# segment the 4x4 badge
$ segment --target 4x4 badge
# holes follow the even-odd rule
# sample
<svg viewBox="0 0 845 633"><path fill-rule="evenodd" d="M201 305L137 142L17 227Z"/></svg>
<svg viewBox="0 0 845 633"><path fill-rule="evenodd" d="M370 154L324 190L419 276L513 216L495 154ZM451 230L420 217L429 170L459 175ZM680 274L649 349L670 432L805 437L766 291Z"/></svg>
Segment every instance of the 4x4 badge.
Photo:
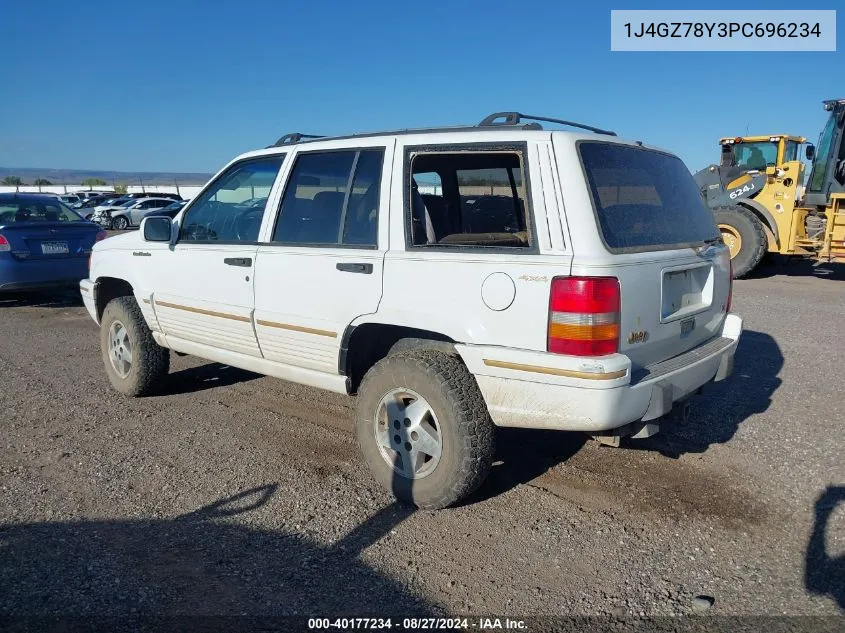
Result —
<svg viewBox="0 0 845 633"><path fill-rule="evenodd" d="M647 341L649 337L648 331L642 330L644 331L633 331L629 334L628 339L628 344L643 343Z"/></svg>

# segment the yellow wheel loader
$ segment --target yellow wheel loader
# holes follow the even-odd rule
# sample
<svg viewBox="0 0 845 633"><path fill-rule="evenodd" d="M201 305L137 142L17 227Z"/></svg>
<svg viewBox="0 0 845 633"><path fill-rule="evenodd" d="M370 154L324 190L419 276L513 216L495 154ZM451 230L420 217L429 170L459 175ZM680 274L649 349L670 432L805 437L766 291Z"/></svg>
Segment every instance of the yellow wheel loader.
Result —
<svg viewBox="0 0 845 633"><path fill-rule="evenodd" d="M799 156L799 147L807 142L804 137L788 135L748 136L719 139L722 151L720 164L709 166L694 175L730 250L735 277L743 277L755 269L766 252L809 257L819 263L828 262L845 263L845 143L842 138L845 127L845 99L824 101L824 108L831 113L816 145L806 144L805 155L812 166L805 186L805 168Z"/></svg>

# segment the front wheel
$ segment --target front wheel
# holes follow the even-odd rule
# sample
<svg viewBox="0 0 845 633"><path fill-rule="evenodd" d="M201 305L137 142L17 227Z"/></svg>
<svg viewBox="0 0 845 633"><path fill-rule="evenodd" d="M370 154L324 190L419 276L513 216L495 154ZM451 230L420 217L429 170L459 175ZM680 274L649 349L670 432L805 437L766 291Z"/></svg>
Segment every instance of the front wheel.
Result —
<svg viewBox="0 0 845 633"><path fill-rule="evenodd" d="M763 258L768 246L767 239L761 222L753 212L744 207L736 205L717 207L714 211L715 220L724 240L729 249L735 278L744 277L755 269Z"/></svg>
<svg viewBox="0 0 845 633"><path fill-rule="evenodd" d="M160 380L166 376L169 370L169 350L157 345L134 297L125 296L114 299L106 306L101 321L101 350L106 372L112 386L121 393L135 397L149 394Z"/></svg>
<svg viewBox="0 0 845 633"><path fill-rule="evenodd" d="M473 377L457 357L440 351L420 350L388 356L368 371L359 390L356 428L358 441L367 465L377 480L394 494L398 500L424 509L440 509L457 503L475 491L489 473L495 449L495 430L482 395Z"/></svg>
<svg viewBox="0 0 845 633"><path fill-rule="evenodd" d="M126 230L129 225L128 219L124 216L118 216L112 220L112 228L116 230Z"/></svg>

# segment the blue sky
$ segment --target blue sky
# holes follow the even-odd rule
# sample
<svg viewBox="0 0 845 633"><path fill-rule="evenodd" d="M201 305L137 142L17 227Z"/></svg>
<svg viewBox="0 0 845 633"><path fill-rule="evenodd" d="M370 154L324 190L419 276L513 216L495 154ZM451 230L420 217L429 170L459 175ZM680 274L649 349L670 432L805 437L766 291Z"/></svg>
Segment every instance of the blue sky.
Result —
<svg viewBox="0 0 845 633"><path fill-rule="evenodd" d="M799 133L815 141L825 120L821 100L845 96L845 11L839 12L838 53L656 53L610 52L610 9L793 9L796 3L777 0L736 2L562 1L512 3L496 0L405 3L400 0L317 1L253 0L246 2L163 0L121 4L96 0L73 2L50 0L9 4L4 11L4 96L0 101L0 166L91 169L213 172L238 153L270 144L287 131L336 134L392 128L475 123L492 111L517 110L586 122L678 152L693 171L717 159L717 137L742 133ZM842 8L841 0L815 0L808 9Z"/></svg>

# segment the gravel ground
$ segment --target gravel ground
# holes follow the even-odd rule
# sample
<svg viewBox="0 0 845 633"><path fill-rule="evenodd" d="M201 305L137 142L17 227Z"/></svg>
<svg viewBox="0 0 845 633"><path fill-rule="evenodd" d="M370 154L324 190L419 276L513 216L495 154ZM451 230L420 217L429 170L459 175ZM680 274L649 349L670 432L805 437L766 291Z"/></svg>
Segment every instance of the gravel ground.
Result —
<svg viewBox="0 0 845 633"><path fill-rule="evenodd" d="M0 409L3 413L0 462L0 614L309 614L318 616L368 614L659 615L699 613L730 615L842 615L845 611L845 461L842 457L842 327L845 323L845 275L782 262L735 287L735 308L747 320L732 379L696 399L691 419L651 439L613 449L574 434L510 430L499 433L498 460L487 483L467 504L442 512L412 512L393 503L360 463L353 435L351 399L174 354L169 383L160 395L132 400L110 390L101 364L96 327L74 295L0 299Z"/></svg>

